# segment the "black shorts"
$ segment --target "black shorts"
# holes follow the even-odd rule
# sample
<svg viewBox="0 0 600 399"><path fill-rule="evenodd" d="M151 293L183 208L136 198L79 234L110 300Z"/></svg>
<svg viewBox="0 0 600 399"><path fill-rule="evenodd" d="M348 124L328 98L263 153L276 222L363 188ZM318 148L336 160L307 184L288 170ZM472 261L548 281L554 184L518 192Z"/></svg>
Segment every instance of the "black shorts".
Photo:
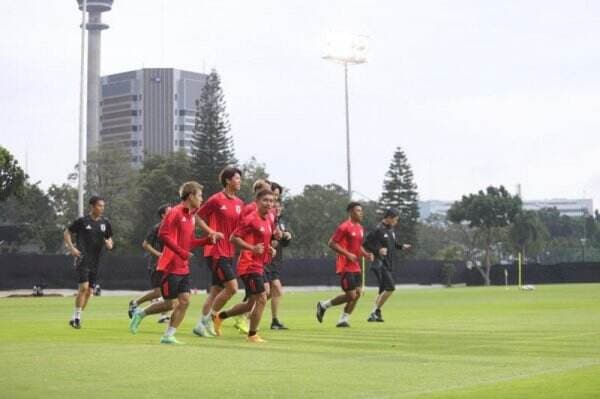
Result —
<svg viewBox="0 0 600 399"><path fill-rule="evenodd" d="M224 287L224 283L236 279L235 274L232 263L233 263L231 258L219 257L221 258L206 257L206 263L211 271L212 277L211 282L211 286L215 286Z"/></svg>
<svg viewBox="0 0 600 399"><path fill-rule="evenodd" d="M340 277L340 281L342 290L346 292L348 291L352 291L362 286L362 276L360 272L344 272L346 273L341 273Z"/></svg>
<svg viewBox="0 0 600 399"><path fill-rule="evenodd" d="M161 294L164 299L176 299L180 294L187 293L191 293L191 282L189 274L185 275L165 274L167 275L163 275L163 279L161 285Z"/></svg>
<svg viewBox="0 0 600 399"><path fill-rule="evenodd" d="M87 256L82 256L75 259L74 264L78 277L78 284L88 282L90 287L94 287L97 283L98 272L99 264L99 259Z"/></svg>
<svg viewBox="0 0 600 399"><path fill-rule="evenodd" d="M265 282L264 278L262 274L254 273L239 276L243 282L245 289L247 299L252 295L260 294L266 291L264 286Z"/></svg>
<svg viewBox="0 0 600 399"><path fill-rule="evenodd" d="M378 282L379 292L380 294L385 291L395 291L395 284L392 273L387 267L382 265L378 267L372 267L371 269L374 273Z"/></svg>
<svg viewBox="0 0 600 399"><path fill-rule="evenodd" d="M150 278L151 288L160 288L164 275L165 274L161 271L153 270L149 270L149 274Z"/></svg>
<svg viewBox="0 0 600 399"><path fill-rule="evenodd" d="M276 265L269 265L265 266L264 273L264 278L266 282L271 282L275 280L280 280L280 267Z"/></svg>

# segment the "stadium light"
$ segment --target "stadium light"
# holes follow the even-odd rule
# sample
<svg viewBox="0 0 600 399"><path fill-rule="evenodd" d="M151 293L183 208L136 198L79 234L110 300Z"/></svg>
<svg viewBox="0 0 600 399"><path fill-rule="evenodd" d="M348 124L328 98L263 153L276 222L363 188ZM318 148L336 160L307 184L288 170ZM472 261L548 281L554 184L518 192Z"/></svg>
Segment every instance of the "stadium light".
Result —
<svg viewBox="0 0 600 399"><path fill-rule="evenodd" d="M361 35L355 35L337 32L339 33L329 33L326 39L325 50L322 58L326 60L344 65L345 110L346 132L347 181L347 188L350 201L352 197L351 170L350 141L349 107L348 92L348 65L355 65L362 64L367 62L367 53L368 37Z"/></svg>

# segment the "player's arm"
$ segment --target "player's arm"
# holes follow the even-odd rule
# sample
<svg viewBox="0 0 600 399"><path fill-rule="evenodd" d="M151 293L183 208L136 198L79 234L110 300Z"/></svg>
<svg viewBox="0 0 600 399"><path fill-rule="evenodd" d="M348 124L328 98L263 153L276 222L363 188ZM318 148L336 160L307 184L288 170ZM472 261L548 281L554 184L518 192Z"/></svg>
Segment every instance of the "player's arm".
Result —
<svg viewBox="0 0 600 399"><path fill-rule="evenodd" d="M209 198L205 203L201 205L201 206L196 214L196 222L202 231L212 238L213 242L224 237L223 234L211 228L206 221L210 215L214 212L215 208L215 199Z"/></svg>
<svg viewBox="0 0 600 399"><path fill-rule="evenodd" d="M381 255L380 252L381 247L382 249L382 245L379 239L378 234L378 230L373 230L375 231L370 231L367 235L364 241L363 246L364 248L374 254L378 254Z"/></svg>
<svg viewBox="0 0 600 399"><path fill-rule="evenodd" d="M331 238L328 243L329 248L331 249L338 254L345 257L352 262L356 262L358 260L356 255L353 254L348 251L338 244L334 239L335 238Z"/></svg>
<svg viewBox="0 0 600 399"><path fill-rule="evenodd" d="M147 252L155 256L155 257L159 257L161 256L161 252L158 251L145 239L142 244L143 249Z"/></svg>
<svg viewBox="0 0 600 399"><path fill-rule="evenodd" d="M368 251L362 246L361 245L360 252L361 250L361 255L366 258L370 261L372 262L374 259L374 255L373 253Z"/></svg>
<svg viewBox="0 0 600 399"><path fill-rule="evenodd" d="M247 250L252 252L255 254L260 254L264 253L265 248L263 243L259 243L255 245L247 242L242 238L248 233L250 232L251 228L250 224L242 221L241 225L232 233L230 237L230 241L237 247L243 250Z"/></svg>
<svg viewBox="0 0 600 399"><path fill-rule="evenodd" d="M81 218L77 218L63 233L63 238L65 245L69 251L72 256L77 257L81 257L81 252L77 249L73 243L72 238L72 233L76 233L81 230L82 226L82 222Z"/></svg>
<svg viewBox="0 0 600 399"><path fill-rule="evenodd" d="M183 260L187 259L192 256L191 252L185 250L178 245L174 238L177 227L177 223L179 219L177 216L177 212L171 211L165 217L159 229L159 239L163 241L164 245L177 254Z"/></svg>
<svg viewBox="0 0 600 399"><path fill-rule="evenodd" d="M106 229L104 237L105 241L105 245L108 250L112 250L114 246L114 244L112 236L112 227L110 223L111 222L106 221Z"/></svg>

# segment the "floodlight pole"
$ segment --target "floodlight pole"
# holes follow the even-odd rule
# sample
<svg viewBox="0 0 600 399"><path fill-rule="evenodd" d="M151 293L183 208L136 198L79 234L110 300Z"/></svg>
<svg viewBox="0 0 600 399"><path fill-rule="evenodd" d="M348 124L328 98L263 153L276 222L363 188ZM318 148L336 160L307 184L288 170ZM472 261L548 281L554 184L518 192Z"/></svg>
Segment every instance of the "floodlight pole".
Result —
<svg viewBox="0 0 600 399"><path fill-rule="evenodd" d="M84 191L86 176L86 133L85 129L87 122L87 117L85 107L87 95L86 74L86 27L87 0L82 0L82 12L81 35L81 59L80 82L80 100L79 123L79 150L78 173L78 215L83 217L84 209Z"/></svg>
<svg viewBox="0 0 600 399"><path fill-rule="evenodd" d="M348 83L348 63L344 61L345 95L345 110L346 132L346 146L347 168L347 183L348 195L350 202L352 199L351 166L350 143L350 133L349 110L349 106Z"/></svg>

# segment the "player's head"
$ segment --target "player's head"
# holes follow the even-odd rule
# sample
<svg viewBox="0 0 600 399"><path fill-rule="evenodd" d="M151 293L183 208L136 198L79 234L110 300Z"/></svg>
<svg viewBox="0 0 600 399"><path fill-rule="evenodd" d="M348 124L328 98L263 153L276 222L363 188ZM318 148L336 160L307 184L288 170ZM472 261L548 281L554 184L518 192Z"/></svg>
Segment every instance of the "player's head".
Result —
<svg viewBox="0 0 600 399"><path fill-rule="evenodd" d="M275 182L271 182L270 188L273 193L275 197L275 200L278 200L283 192L283 189L281 185Z"/></svg>
<svg viewBox="0 0 600 399"><path fill-rule="evenodd" d="M255 194L263 190L271 190L270 182L268 180L264 179L257 179L254 183L252 187L253 191Z"/></svg>
<svg viewBox="0 0 600 399"><path fill-rule="evenodd" d="M162 220L166 214L170 209L170 205L168 204L163 204L165 205L161 205L157 210L157 213L160 219Z"/></svg>
<svg viewBox="0 0 600 399"><path fill-rule="evenodd" d="M99 216L103 215L105 206L105 202L103 198L99 196L91 196L88 202L90 208L90 212L94 214L95 216Z"/></svg>
<svg viewBox="0 0 600 399"><path fill-rule="evenodd" d="M274 208L276 212L277 217L281 216L281 214L283 210L283 205L280 200L275 200L274 203Z"/></svg>
<svg viewBox="0 0 600 399"><path fill-rule="evenodd" d="M389 208L389 209L385 210L383 217L383 222L388 225L393 227L397 224L399 219L399 215L397 211L393 209Z"/></svg>
<svg viewBox="0 0 600 399"><path fill-rule="evenodd" d="M275 201L273 192L269 189L262 189L255 194L255 200L257 204L257 208L259 213L264 216L273 208L274 201Z"/></svg>
<svg viewBox="0 0 600 399"><path fill-rule="evenodd" d="M202 194L203 186L197 182L193 181L188 181L181 186L179 190L180 199L185 202L189 207L193 208L197 208L201 205L202 201Z"/></svg>
<svg viewBox="0 0 600 399"><path fill-rule="evenodd" d="M352 221L357 222L361 222L363 218L363 213L362 206L359 202L355 202L353 201L348 204L346 209Z"/></svg>
<svg viewBox="0 0 600 399"><path fill-rule="evenodd" d="M234 191L239 191L241 187L242 172L239 168L228 166L221 171L219 175L219 179L221 184L223 188L228 188Z"/></svg>

